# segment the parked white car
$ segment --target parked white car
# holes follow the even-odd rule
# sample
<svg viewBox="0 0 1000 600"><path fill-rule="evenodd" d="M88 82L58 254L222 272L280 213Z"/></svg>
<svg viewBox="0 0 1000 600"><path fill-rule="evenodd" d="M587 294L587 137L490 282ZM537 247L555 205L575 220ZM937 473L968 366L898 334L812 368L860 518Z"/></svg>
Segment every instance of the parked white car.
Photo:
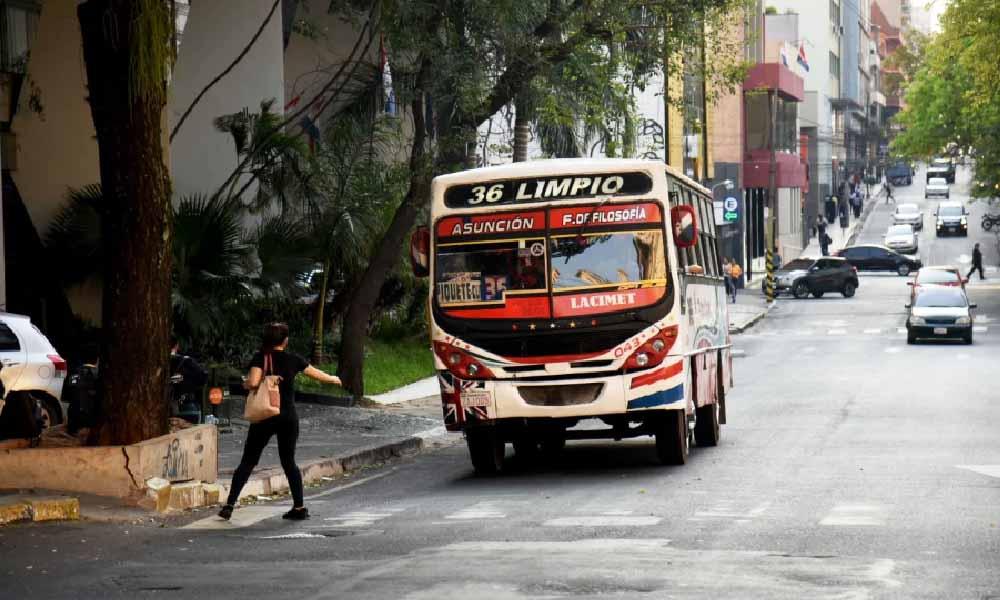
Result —
<svg viewBox="0 0 1000 600"><path fill-rule="evenodd" d="M61 401L62 390L67 374L67 364L47 339L31 322L29 317L7 313L0 313L0 361L2 368L0 375L6 394L14 392L26 392L39 403L46 426L63 424L66 419L66 411ZM0 399L0 411L4 403Z"/></svg>
<svg viewBox="0 0 1000 600"><path fill-rule="evenodd" d="M884 237L886 246L895 251L904 254L916 254L918 251L918 238L912 226L900 224L901 225L891 225L888 229Z"/></svg>
<svg viewBox="0 0 1000 600"><path fill-rule="evenodd" d="M950 198L950 188L946 179L934 177L928 180L925 187L925 198L929 198L933 196L942 196L947 199Z"/></svg>

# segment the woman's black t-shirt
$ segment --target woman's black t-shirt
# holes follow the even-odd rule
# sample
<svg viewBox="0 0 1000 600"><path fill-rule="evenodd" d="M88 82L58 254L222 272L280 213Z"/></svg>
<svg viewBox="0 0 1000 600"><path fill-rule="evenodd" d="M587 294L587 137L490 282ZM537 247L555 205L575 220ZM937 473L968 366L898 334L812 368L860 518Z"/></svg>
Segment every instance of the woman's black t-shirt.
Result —
<svg viewBox="0 0 1000 600"><path fill-rule="evenodd" d="M282 378L279 385L281 400L280 416L287 418L296 418L295 403L295 390L294 385L295 377L309 366L308 360L296 354L284 351L273 351L269 353L272 358L272 372L265 371L264 375L275 374ZM264 369L264 353L258 351L251 360L250 367L256 367Z"/></svg>

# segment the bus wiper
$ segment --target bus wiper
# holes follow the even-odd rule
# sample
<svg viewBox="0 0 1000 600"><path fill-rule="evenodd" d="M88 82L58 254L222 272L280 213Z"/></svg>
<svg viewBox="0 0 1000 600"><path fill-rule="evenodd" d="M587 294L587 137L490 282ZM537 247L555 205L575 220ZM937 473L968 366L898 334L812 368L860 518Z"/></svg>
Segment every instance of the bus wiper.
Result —
<svg viewBox="0 0 1000 600"><path fill-rule="evenodd" d="M592 216L594 212L600 209L612 199L612 196L606 196L601 202L587 213L576 234L578 240L582 238L586 227L592 222L587 216ZM564 264L567 264L572 256L571 254L567 254L565 258Z"/></svg>

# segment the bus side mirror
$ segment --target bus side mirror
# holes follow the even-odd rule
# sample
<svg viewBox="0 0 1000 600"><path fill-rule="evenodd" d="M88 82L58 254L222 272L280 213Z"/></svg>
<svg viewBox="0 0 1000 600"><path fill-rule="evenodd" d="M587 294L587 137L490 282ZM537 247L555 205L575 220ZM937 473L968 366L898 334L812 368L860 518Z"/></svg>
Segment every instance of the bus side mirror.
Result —
<svg viewBox="0 0 1000 600"><path fill-rule="evenodd" d="M680 205L671 208L671 222L673 223L674 241L676 246L680 248L686 248L695 246L697 242L698 237L696 213L694 207L687 205Z"/></svg>
<svg viewBox="0 0 1000 600"><path fill-rule="evenodd" d="M430 234L428 226L419 226L413 233L410 240L410 260L413 273L416 277L427 277L429 274L429 256Z"/></svg>

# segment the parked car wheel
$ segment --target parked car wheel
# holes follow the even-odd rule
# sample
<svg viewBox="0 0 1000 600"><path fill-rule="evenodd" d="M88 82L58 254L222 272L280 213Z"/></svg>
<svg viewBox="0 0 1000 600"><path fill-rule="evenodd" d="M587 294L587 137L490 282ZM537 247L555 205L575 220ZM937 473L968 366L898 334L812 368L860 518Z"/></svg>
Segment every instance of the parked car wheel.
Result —
<svg viewBox="0 0 1000 600"><path fill-rule="evenodd" d="M971 345L973 342L973 335L971 330L963 336L963 343L967 345Z"/></svg>
<svg viewBox="0 0 1000 600"><path fill-rule="evenodd" d="M805 299L809 294L809 289L807 283L804 281L799 281L794 284L793 289L793 294L795 298L800 299Z"/></svg>
<svg viewBox="0 0 1000 600"><path fill-rule="evenodd" d="M898 275L903 276L907 276L911 270L908 264L900 264L897 268Z"/></svg>
<svg viewBox="0 0 1000 600"><path fill-rule="evenodd" d="M842 295L846 298L850 298L853 297L856 291L856 285L852 282L846 282L843 287L841 291Z"/></svg>
<svg viewBox="0 0 1000 600"><path fill-rule="evenodd" d="M911 330L909 330L907 334L907 344L911 345L916 343L917 339L915 333Z"/></svg>
<svg viewBox="0 0 1000 600"><path fill-rule="evenodd" d="M824 292L820 291L815 291L813 292L812 293L813 297L819 299L817 298L822 298L824 294Z"/></svg>
<svg viewBox="0 0 1000 600"><path fill-rule="evenodd" d="M43 427L45 428L57 426L62 424L62 412L55 399L43 393L35 392L28 392L29 396L38 404L42 417Z"/></svg>

